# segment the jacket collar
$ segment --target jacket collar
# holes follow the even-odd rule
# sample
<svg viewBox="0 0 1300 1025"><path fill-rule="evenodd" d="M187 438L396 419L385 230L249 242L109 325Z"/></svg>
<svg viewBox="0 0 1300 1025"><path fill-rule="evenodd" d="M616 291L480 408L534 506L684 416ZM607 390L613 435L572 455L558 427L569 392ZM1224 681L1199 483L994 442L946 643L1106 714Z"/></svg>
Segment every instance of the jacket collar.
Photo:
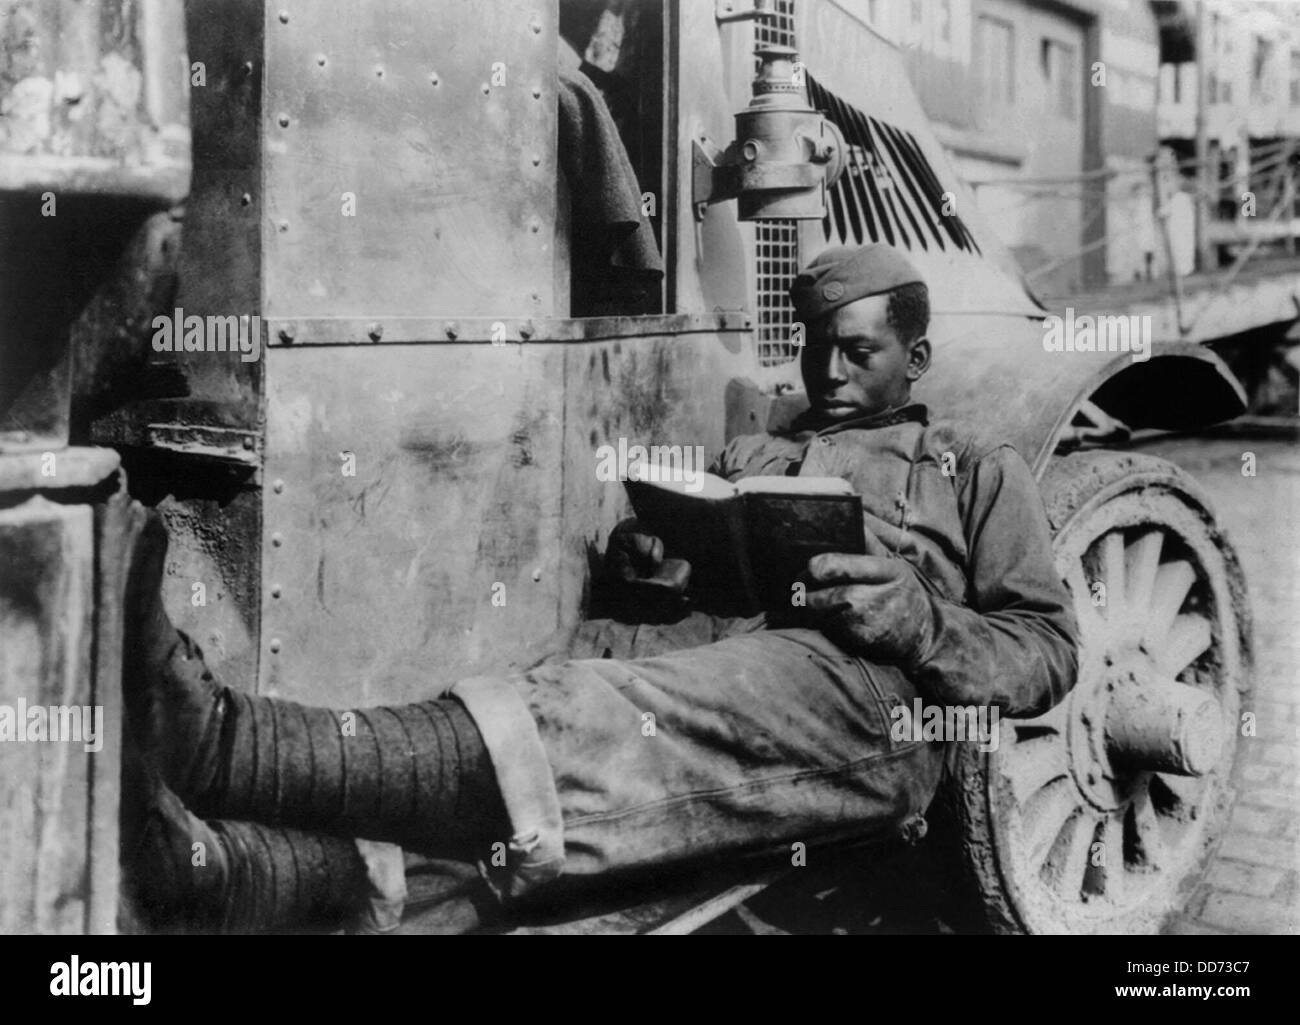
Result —
<svg viewBox="0 0 1300 1025"><path fill-rule="evenodd" d="M792 422L790 429L793 433L811 431L818 435L825 435L848 430L864 430L877 429L911 421L928 424L928 409L923 403L910 403L896 408L867 416L834 422L828 425L823 425L813 410L807 410Z"/></svg>

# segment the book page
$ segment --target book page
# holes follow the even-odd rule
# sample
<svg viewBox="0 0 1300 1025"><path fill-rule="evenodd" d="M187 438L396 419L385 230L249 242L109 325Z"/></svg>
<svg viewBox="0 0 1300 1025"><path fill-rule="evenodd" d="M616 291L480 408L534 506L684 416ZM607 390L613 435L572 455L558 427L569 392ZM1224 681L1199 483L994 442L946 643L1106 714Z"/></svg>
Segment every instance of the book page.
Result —
<svg viewBox="0 0 1300 1025"><path fill-rule="evenodd" d="M627 471L627 481L657 488L671 492L709 500L727 499L737 494L737 486L721 477L701 471L691 474L689 479L673 480L660 468L649 462L638 462L630 464Z"/></svg>
<svg viewBox="0 0 1300 1025"><path fill-rule="evenodd" d="M733 487L737 494L753 494L757 493L799 495L855 495L851 484L842 478L824 477L752 476L737 481Z"/></svg>

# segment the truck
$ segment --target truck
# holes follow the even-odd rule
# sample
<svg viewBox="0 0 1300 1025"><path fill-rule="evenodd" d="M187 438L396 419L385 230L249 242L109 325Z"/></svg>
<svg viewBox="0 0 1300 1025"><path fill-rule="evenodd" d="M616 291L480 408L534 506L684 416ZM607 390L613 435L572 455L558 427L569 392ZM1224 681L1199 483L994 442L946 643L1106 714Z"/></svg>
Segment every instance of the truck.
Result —
<svg viewBox="0 0 1300 1025"><path fill-rule="evenodd" d="M621 440L720 448L734 435L782 426L803 408L796 367L801 336L784 292L797 267L830 245L881 242L901 248L930 282L934 363L916 398L1014 444L1037 475L1082 633L1078 683L1067 699L1037 720L1006 722L996 751L965 744L909 865L928 847L961 928L1030 933L1156 932L1194 887L1229 819L1241 712L1250 705L1251 627L1243 573L1202 489L1174 464L1097 442L1097 412L1137 429L1188 430L1234 418L1245 408L1241 385L1209 348L1158 335L1140 360L1128 351L1063 352L1044 344L1046 314L936 139L895 48L840 0L640 0L628 4L535 0L312 0L109 0L87 6L14 2L0 16L11 69L0 82L7 110L28 111L0 141L5 288L0 424L0 632L5 644L0 700L60 698L106 708L104 751L40 755L0 744L0 834L10 838L0 890L2 931L109 932L135 928L119 867L122 588L136 502L159 510L171 538L165 605L225 679L265 694L342 708L422 699L434 683L527 661L599 601L599 552L628 507L622 489L597 479L594 453ZM559 141L564 62L594 66L627 159L664 273L635 292L593 295L584 192ZM493 925L521 930L695 931L788 875L767 864L558 901L544 919ZM447 888L431 885L402 928L442 932L484 927ZM155 317L222 321L230 344L155 346Z"/></svg>

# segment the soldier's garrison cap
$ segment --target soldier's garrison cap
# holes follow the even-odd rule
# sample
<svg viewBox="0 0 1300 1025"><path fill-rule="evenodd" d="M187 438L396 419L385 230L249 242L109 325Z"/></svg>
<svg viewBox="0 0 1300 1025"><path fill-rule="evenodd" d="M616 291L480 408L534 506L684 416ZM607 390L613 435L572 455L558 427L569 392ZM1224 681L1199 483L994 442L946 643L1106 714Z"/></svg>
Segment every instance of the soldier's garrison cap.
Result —
<svg viewBox="0 0 1300 1025"><path fill-rule="evenodd" d="M887 292L906 284L925 283L919 272L900 251L889 245L874 243L855 247L842 246L826 249L815 257L796 277L789 290L797 319L806 323L827 315L836 309L863 298Z"/></svg>

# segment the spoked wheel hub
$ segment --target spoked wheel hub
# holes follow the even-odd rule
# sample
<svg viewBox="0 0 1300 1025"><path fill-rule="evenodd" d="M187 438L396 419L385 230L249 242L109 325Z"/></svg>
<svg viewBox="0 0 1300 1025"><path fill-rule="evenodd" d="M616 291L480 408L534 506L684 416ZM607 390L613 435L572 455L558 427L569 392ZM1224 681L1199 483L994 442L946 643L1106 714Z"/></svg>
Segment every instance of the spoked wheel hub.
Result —
<svg viewBox="0 0 1300 1025"><path fill-rule="evenodd" d="M1223 748L1225 725L1218 700L1201 690L1163 677L1151 659L1138 655L1109 666L1102 685L1076 704L1069 741L1071 772L1080 791L1097 810L1111 813L1133 799L1138 789L1151 784L1150 773L1188 777L1202 777L1217 765Z"/></svg>
<svg viewBox="0 0 1300 1025"><path fill-rule="evenodd" d="M1239 739L1236 726L1247 677L1249 623L1239 569L1195 485L1174 466L1152 457L1083 452L1057 461L1044 484L1059 571L1072 592L1081 638L1078 682L1068 698L1040 718L1010 722L998 749L982 757L970 747L961 749L958 806L964 848L989 924L1002 931L1059 932L1153 932L1194 886L1224 824L1231 801L1230 777Z"/></svg>

